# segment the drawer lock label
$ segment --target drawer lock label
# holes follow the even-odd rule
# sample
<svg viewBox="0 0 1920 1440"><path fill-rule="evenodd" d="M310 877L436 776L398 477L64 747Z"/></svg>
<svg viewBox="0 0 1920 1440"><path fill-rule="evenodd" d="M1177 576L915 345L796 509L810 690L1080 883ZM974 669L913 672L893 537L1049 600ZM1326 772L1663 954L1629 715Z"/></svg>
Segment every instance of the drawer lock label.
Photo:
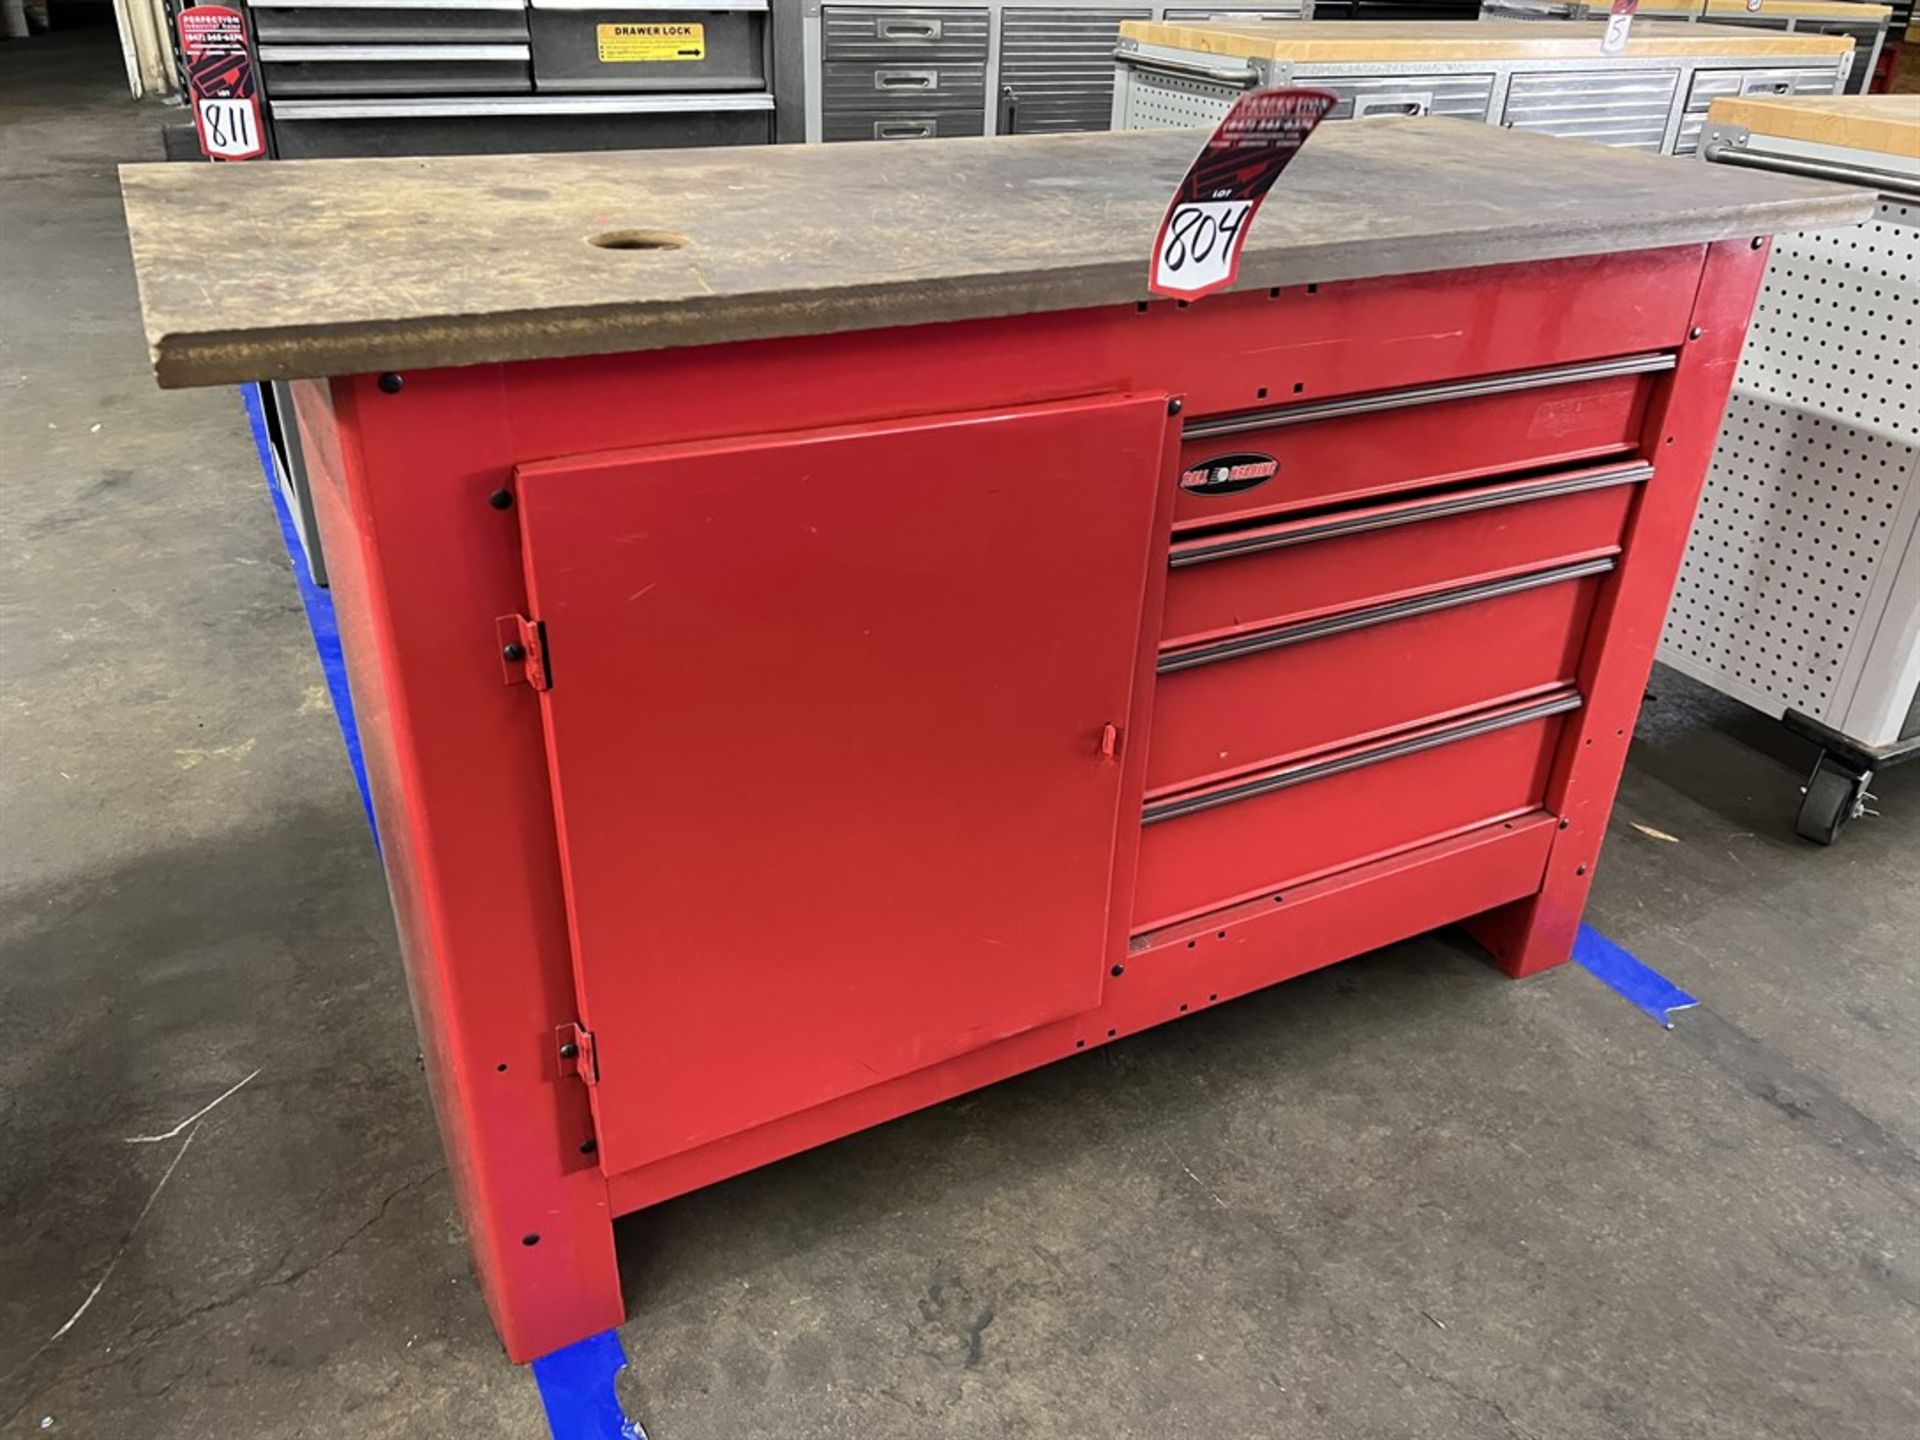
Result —
<svg viewBox="0 0 1920 1440"><path fill-rule="evenodd" d="M1210 458L1183 470L1180 480L1181 488L1190 493L1201 495L1223 495L1248 490L1273 478L1278 473L1279 463L1274 457L1256 453L1235 453Z"/></svg>
<svg viewBox="0 0 1920 1440"><path fill-rule="evenodd" d="M705 60L706 52L703 24L673 23L629 24L602 23L596 26L597 55L601 63L668 62L688 62Z"/></svg>

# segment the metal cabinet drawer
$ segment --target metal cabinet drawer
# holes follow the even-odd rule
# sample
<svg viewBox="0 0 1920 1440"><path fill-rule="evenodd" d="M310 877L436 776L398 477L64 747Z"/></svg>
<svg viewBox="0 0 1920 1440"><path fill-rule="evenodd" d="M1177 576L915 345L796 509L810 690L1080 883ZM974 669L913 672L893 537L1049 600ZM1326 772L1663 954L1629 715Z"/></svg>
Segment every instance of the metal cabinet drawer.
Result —
<svg viewBox="0 0 1920 1440"><path fill-rule="evenodd" d="M1146 805L1132 917L1137 932L1247 901L1396 852L1523 814L1541 806L1566 715L1581 704L1577 693L1567 691L1346 749Z"/></svg>
<svg viewBox="0 0 1920 1440"><path fill-rule="evenodd" d="M1380 75L1317 75L1311 66L1302 66L1296 77L1298 82L1334 93L1337 103L1327 116L1331 119L1360 119L1382 116L1436 115L1483 121L1487 119L1495 80L1492 74L1403 71Z"/></svg>
<svg viewBox="0 0 1920 1440"><path fill-rule="evenodd" d="M1604 557L1289 622L1160 655L1145 782L1150 796L1176 792L1336 746L1364 742L1386 733L1545 692L1573 682L1594 600L1613 559Z"/></svg>
<svg viewBox="0 0 1920 1440"><path fill-rule="evenodd" d="M1658 153L1663 142L1680 76L1678 70L1609 70L1590 72L1545 72L1517 74L1511 80L1502 123L1508 127Z"/></svg>
<svg viewBox="0 0 1920 1440"><path fill-rule="evenodd" d="M270 97L483 94L508 94L530 90L529 50L525 44L491 45L283 45L261 46L259 53L264 89Z"/></svg>
<svg viewBox="0 0 1920 1440"><path fill-rule="evenodd" d="M1306 0L1296 0L1291 5L1270 5L1258 7L1168 8L1164 13L1164 19L1171 21L1209 20L1214 21L1256 21L1302 19L1306 8Z"/></svg>
<svg viewBox="0 0 1920 1440"><path fill-rule="evenodd" d="M526 0L250 0L249 6L256 40L262 44L335 44L361 42L435 44L527 41Z"/></svg>
<svg viewBox="0 0 1920 1440"><path fill-rule="evenodd" d="M968 109L984 113L986 87L984 65L935 65L907 61L898 64L828 63L823 68L822 106L824 117L871 111L887 112Z"/></svg>
<svg viewBox="0 0 1920 1440"><path fill-rule="evenodd" d="M929 139L959 136L980 136L984 134L984 112L977 108L970 110L833 111L824 116L823 139L828 142Z"/></svg>
<svg viewBox="0 0 1920 1440"><path fill-rule="evenodd" d="M1026 133L1109 129L1111 119L1114 71L1113 54L1123 20L1149 18L1149 9L1055 9L1023 8L1002 10L999 78L1002 133Z"/></svg>
<svg viewBox="0 0 1920 1440"><path fill-rule="evenodd" d="M279 101L270 106L276 152L282 159L646 149L770 143L773 137L772 97L760 93L696 96L542 98L534 96L447 100Z"/></svg>
<svg viewBox="0 0 1920 1440"><path fill-rule="evenodd" d="M535 86L542 91L667 91L762 90L767 84L768 0L711 0L690 4L664 0L531 0L530 26Z"/></svg>
<svg viewBox="0 0 1920 1440"><path fill-rule="evenodd" d="M1163 654L1321 617L1335 612L1390 603L1616 553L1639 485L1652 476L1650 464L1634 461L1458 489L1177 540L1172 547L1160 642Z"/></svg>
<svg viewBox="0 0 1920 1440"><path fill-rule="evenodd" d="M989 13L985 8L969 9L828 6L823 11L824 56L828 61L894 64L905 59L946 63L984 63L988 51Z"/></svg>
<svg viewBox="0 0 1920 1440"><path fill-rule="evenodd" d="M1817 94L1839 93L1839 67L1829 66L1703 69L1696 72L1689 90L1673 153L1680 155L1694 154L1712 101L1722 96Z"/></svg>
<svg viewBox="0 0 1920 1440"><path fill-rule="evenodd" d="M1184 431L1175 527L1187 531L1310 506L1357 501L1364 497L1620 456L1638 448L1642 418L1653 375L1673 368L1672 356L1658 353L1396 390L1194 422ZM1217 480L1212 473L1224 465L1229 474Z"/></svg>

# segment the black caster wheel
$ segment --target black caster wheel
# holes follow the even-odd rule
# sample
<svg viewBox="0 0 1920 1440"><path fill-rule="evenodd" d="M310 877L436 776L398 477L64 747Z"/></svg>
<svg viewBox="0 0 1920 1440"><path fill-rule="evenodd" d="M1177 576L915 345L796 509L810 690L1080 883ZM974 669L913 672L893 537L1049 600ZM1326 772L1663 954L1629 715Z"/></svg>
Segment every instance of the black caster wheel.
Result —
<svg viewBox="0 0 1920 1440"><path fill-rule="evenodd" d="M1832 845L1847 822L1868 812L1866 803L1871 797L1867 789L1873 772L1852 769L1830 753L1823 751L1803 791L1803 799L1796 824L1796 831L1801 837L1823 845Z"/></svg>

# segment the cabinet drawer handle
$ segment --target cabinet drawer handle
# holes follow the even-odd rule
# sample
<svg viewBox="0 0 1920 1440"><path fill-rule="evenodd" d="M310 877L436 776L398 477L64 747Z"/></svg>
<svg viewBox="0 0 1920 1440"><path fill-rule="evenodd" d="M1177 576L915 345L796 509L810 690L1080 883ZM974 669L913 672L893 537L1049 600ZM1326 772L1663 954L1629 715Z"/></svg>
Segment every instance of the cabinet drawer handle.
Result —
<svg viewBox="0 0 1920 1440"><path fill-rule="evenodd" d="M1282 625L1170 652L1160 657L1155 667L1159 674L1168 674L1421 615L1472 604L1608 572L1616 566L1614 558L1604 557L1518 576L1352 610Z"/></svg>
<svg viewBox="0 0 1920 1440"><path fill-rule="evenodd" d="M934 138L937 134L937 121L930 119L917 120L875 121L873 127L873 137L877 140L904 140Z"/></svg>
<svg viewBox="0 0 1920 1440"><path fill-rule="evenodd" d="M1361 119L1382 116L1418 117L1427 116L1431 111L1433 97L1430 92L1366 96L1357 97L1354 106L1354 119Z"/></svg>
<svg viewBox="0 0 1920 1440"><path fill-rule="evenodd" d="M943 32L943 22L938 19L881 19L876 22L876 38L885 41L913 41L939 39Z"/></svg>
<svg viewBox="0 0 1920 1440"><path fill-rule="evenodd" d="M1659 352L1487 377L1479 379L1418 386L1333 400L1279 407L1261 412L1195 421L1183 429L1184 438L1205 438L1333 418L1626 375L1673 370L1678 362L1674 354Z"/></svg>
<svg viewBox="0 0 1920 1440"><path fill-rule="evenodd" d="M1250 62L1240 66L1216 65L1185 61L1165 56L1149 56L1128 50L1122 45L1115 58L1124 58L1129 68L1167 75L1183 79L1197 79L1248 88L1258 83L1259 74Z"/></svg>
<svg viewBox="0 0 1920 1440"><path fill-rule="evenodd" d="M874 71L874 84L876 89L881 91L910 90L932 91L938 88L938 72L930 69L918 70L883 69Z"/></svg>
<svg viewBox="0 0 1920 1440"><path fill-rule="evenodd" d="M1652 478L1654 467L1643 462L1524 484L1510 483L1438 496L1422 502L1380 506L1331 516L1315 521L1269 524L1253 530L1174 543L1168 565L1177 569L1308 543L1588 491L1644 482Z"/></svg>
<svg viewBox="0 0 1920 1440"><path fill-rule="evenodd" d="M1276 791L1443 746L1577 709L1584 703L1578 691L1569 689L1523 707L1474 719L1326 761L1292 765L1214 791L1170 799L1146 806L1141 817L1145 826L1272 793Z"/></svg>

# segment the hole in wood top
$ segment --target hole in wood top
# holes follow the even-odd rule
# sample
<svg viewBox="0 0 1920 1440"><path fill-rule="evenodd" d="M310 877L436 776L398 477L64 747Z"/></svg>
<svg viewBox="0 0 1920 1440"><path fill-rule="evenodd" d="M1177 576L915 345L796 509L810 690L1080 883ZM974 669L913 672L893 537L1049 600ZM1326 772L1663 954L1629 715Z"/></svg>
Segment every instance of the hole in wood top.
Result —
<svg viewBox="0 0 1920 1440"><path fill-rule="evenodd" d="M617 229L588 236L588 243L598 248L626 251L672 250L685 247L689 242L685 237L671 232L648 229Z"/></svg>

